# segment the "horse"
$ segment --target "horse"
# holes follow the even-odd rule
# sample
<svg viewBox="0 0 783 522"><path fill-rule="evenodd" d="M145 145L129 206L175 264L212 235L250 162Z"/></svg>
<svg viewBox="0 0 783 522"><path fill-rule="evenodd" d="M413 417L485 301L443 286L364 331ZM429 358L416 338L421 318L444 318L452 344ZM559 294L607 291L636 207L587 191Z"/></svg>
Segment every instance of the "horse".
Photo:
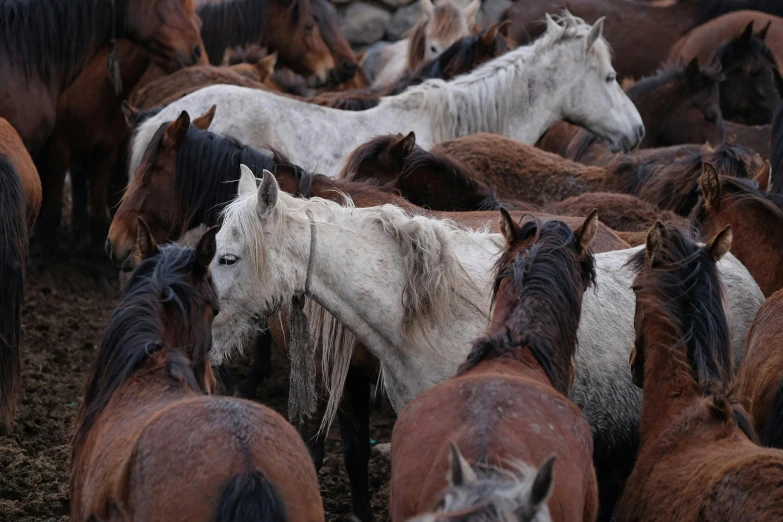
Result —
<svg viewBox="0 0 783 522"><path fill-rule="evenodd" d="M777 238L778 232L777 223L783 223L783 197L767 191L770 179L769 163L753 180L719 176L719 171L707 164L699 180L701 196L690 217L692 227L704 237L709 237L722 227L730 224L734 231L733 253L748 269L758 284L765 296L769 297L783 286L783 272L780 268L780 257Z"/></svg>
<svg viewBox="0 0 783 522"><path fill-rule="evenodd" d="M760 157L767 159L772 157L770 146L771 125L745 125L724 120L725 138L728 143L735 143L753 151L759 154Z"/></svg>
<svg viewBox="0 0 783 522"><path fill-rule="evenodd" d="M637 274L633 282L636 296L635 326L636 336L630 359L634 382L644 388L640 429L641 444L634 468L613 517L618 521L776 520L783 516L783 452L758 447L750 421L730 387L734 373L728 324L723 307L724 289L715 263L729 252L732 234L729 226L703 247L692 242L685 232L659 224L651 229L645 246L629 262Z"/></svg>
<svg viewBox="0 0 783 522"><path fill-rule="evenodd" d="M406 74L416 70L421 64L435 59L454 43L460 39L471 35L477 13L481 5L480 0L472 0L466 7L460 7L449 0L436 0L435 4L430 0L421 0L421 14L418 20L408 32L405 38L386 47L379 53L380 66L371 86L381 88L391 86Z"/></svg>
<svg viewBox="0 0 783 522"><path fill-rule="evenodd" d="M514 44L507 37L508 23L497 23L476 34L459 39L436 58L424 64L417 70L405 75L389 87L370 87L345 91L319 93L307 101L324 106L346 110L364 110L377 106L383 96L392 96L401 93L411 86L418 85L427 80L436 78L448 80L471 71L478 66L515 48Z"/></svg>
<svg viewBox="0 0 783 522"><path fill-rule="evenodd" d="M664 7L639 2L607 0L533 0L524 2L515 2L503 13L502 20L512 20L511 37L520 44L524 44L538 37L542 31L542 21L547 13L557 12L567 7L573 14L593 24L599 17L606 17L609 43L615 51L616 69L622 77L640 78L653 73L666 59L671 47L687 32L721 15L742 9L751 9L777 15L783 15L781 4L775 0L697 0L672 3ZM713 41L724 42L725 37Z"/></svg>
<svg viewBox="0 0 783 522"><path fill-rule="evenodd" d="M3 290L0 299L0 428L10 427L21 391L21 318L28 249L28 233L35 223L41 203L41 186L35 166L21 138L7 120L0 118L0 286Z"/></svg>
<svg viewBox="0 0 783 522"><path fill-rule="evenodd" d="M627 87L625 91L640 112L646 131L644 140L640 143L639 148L655 148L690 143L721 142L724 134L724 123L721 111L723 76L715 67L701 68L697 60L693 59L686 65L672 63L665 65L654 75L643 78ZM590 164L595 162L595 158L608 155L607 145L595 134L565 122L558 122L552 126L536 145L541 148L572 160Z"/></svg>
<svg viewBox="0 0 783 522"><path fill-rule="evenodd" d="M454 375L489 318L490 272L500 253L500 238L490 233L468 231L450 222L419 215L413 216L396 207L347 208L322 199L298 200L280 191L273 174L265 173L258 189L249 169L244 169L238 185L238 197L223 209L223 224L217 237L218 253L211 266L224 310L213 325L213 364L219 364L236 351L241 351L253 326L253 317L273 315L296 294L311 298L341 322L326 329L345 327L379 360L386 394L397 411L427 388ZM619 489L615 476L630 472L636 445L640 395L631 383L624 350L633 340L633 300L628 273L620 269L636 248L597 254L597 291L586 294L581 318L575 380L569 396L583 409L593 429L596 469L606 482L601 504L611 509L611 496ZM745 333L764 297L750 275L737 259L730 256L720 267L729 295L734 346L741 357ZM332 376L329 403L340 399L344 371L354 343L324 344L321 352L325 368ZM292 386L307 386L307 378L293 379Z"/></svg>
<svg viewBox="0 0 783 522"><path fill-rule="evenodd" d="M783 449L783 378L780 346L781 332L779 327L783 292L777 291L763 303L749 330L745 358L739 371L736 388L738 395L744 398L747 410L752 420L755 433L759 435L760 441L764 446Z"/></svg>
<svg viewBox="0 0 783 522"><path fill-rule="evenodd" d="M110 40L126 37L151 52L152 59L170 71L198 61L201 51L198 29L178 0L132 0L118 5L100 0L77 0L66 2L47 0L10 0L3 3L0 9L3 37L0 42L0 75L4 78L3 95L0 104L0 116L6 118L19 133L31 153L37 152L52 130L55 121L57 97L71 85L88 61ZM47 34L46 40L39 39L39 34Z"/></svg>
<svg viewBox="0 0 783 522"><path fill-rule="evenodd" d="M242 516L272 520L325 520L316 474L305 447L294 430L278 413L249 401L205 396L215 384L208 357L211 346L210 326L220 307L208 267L215 251L215 229L208 230L193 249L171 244L158 247L141 222L138 242L143 256L110 320L86 386L84 400L77 415L73 437L70 494L72 519L77 521L117 519L160 520L232 520Z"/></svg>
<svg viewBox="0 0 783 522"><path fill-rule="evenodd" d="M204 23L201 33L212 65L221 65L227 48L257 43L266 44L269 49L277 52L279 61L297 72L312 78L315 85L321 85L327 82L334 68L333 56L321 36L319 26L315 21L310 0L231 0L225 1L201 0L197 11Z"/></svg>
<svg viewBox="0 0 783 522"><path fill-rule="evenodd" d="M259 91L229 86L214 86L203 89L170 105L138 126L133 140L130 172L134 172L153 133L162 122L172 120L183 110L202 112L215 103L222 104L212 127L214 132L230 135L249 145L267 144L285 152L295 152L294 161L306 168L314 167L328 175L336 175L345 156L357 146L378 133L408 131L413 130L424 149L444 140L481 131L502 134L527 143L534 143L555 118L566 116L583 124L610 141L614 150L630 150L641 141L645 133L638 112L617 84L611 65L608 49L602 37L602 23L590 26L566 14L559 25L550 18L548 32L533 45L509 52L449 82L431 80L396 96L384 98L376 108L360 112L338 111ZM547 89L536 88L545 84Z"/></svg>
<svg viewBox="0 0 783 522"><path fill-rule="evenodd" d="M501 227L506 244L493 272L493 310L487 334L477 339L457 375L426 390L405 406L395 424L391 444L390 512L392 521L403 521L431 510L458 512L463 519L506 520L595 521L598 511L598 490L592 460L592 437L587 419L567 396L572 377L582 297L596 278L595 259L588 246L597 229L597 215L594 210L575 233L563 222L528 219L519 226L507 212L501 211ZM515 470L547 468L558 480L541 486L544 495L520 486ZM457 506L446 500L451 495L444 480L451 474L464 489L477 488L470 501ZM492 499L514 489L518 490L493 518ZM487 471L481 482L472 470L475 466ZM454 448L462 448L467 459Z"/></svg>
<svg viewBox="0 0 783 522"><path fill-rule="evenodd" d="M329 0L310 0L314 19L318 25L321 36L332 55L335 66L329 78L331 84L337 86L343 84L358 88L367 87L369 83L360 68L358 59L351 46L339 26L336 8Z"/></svg>

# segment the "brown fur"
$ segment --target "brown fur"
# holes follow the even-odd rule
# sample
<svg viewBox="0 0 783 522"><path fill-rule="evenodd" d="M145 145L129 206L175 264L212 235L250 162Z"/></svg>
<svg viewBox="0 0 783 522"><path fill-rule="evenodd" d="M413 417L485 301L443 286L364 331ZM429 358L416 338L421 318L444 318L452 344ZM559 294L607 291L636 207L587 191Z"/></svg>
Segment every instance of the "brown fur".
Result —
<svg viewBox="0 0 783 522"><path fill-rule="evenodd" d="M764 159L771 159L771 147L770 143L771 125L747 125L726 121L724 124L726 141L741 145L757 153Z"/></svg>
<svg viewBox="0 0 783 522"><path fill-rule="evenodd" d="M687 220L670 211L661 211L653 205L633 195L613 193L602 193L587 193L567 199L547 207L546 210L554 214L565 216L586 216L592 209L597 209L602 222L617 232L639 232L646 233L657 220L671 226L682 227L687 227Z"/></svg>
<svg viewBox="0 0 783 522"><path fill-rule="evenodd" d="M27 226L28 230L32 230L39 214L42 200L42 193L41 184L38 172L29 153L28 153L20 136L8 121L0 116L0 154L6 155L15 166L20 178L26 196Z"/></svg>

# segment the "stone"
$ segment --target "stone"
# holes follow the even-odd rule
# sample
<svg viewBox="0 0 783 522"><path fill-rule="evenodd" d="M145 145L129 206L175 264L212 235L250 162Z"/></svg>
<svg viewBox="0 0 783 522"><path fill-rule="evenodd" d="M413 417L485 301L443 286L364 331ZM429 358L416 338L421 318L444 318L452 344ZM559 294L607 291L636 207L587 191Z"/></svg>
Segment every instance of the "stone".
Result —
<svg viewBox="0 0 783 522"><path fill-rule="evenodd" d="M339 25L345 36L353 46L368 45L382 39L386 31L388 25L391 18L391 14L381 8L362 2L354 2L338 14Z"/></svg>
<svg viewBox="0 0 783 522"><path fill-rule="evenodd" d="M397 8L408 5L417 0L381 0L382 3L386 5L396 9Z"/></svg>
<svg viewBox="0 0 783 522"><path fill-rule="evenodd" d="M366 49L362 65L363 71L368 81L372 84L378 72L381 52L387 47L392 44L392 42L380 41L373 44Z"/></svg>
<svg viewBox="0 0 783 522"><path fill-rule="evenodd" d="M398 9L392 17L387 27L386 36L386 40L396 41L402 39L407 31L418 21L421 11L421 6L418 1L414 3Z"/></svg>

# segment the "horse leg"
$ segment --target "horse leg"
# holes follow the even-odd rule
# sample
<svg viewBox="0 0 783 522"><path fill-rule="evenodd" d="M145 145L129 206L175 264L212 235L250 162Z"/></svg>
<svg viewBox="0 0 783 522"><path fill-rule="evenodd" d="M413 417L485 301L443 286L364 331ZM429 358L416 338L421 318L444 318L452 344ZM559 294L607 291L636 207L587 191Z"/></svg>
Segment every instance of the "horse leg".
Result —
<svg viewBox="0 0 783 522"><path fill-rule="evenodd" d="M70 166L72 202L71 217L72 231L75 247L78 250L86 249L89 226L88 199L88 189L87 184L89 175L86 162L76 161L72 161Z"/></svg>
<svg viewBox="0 0 783 522"><path fill-rule="evenodd" d="M104 291L111 292L111 286L108 281L110 277L114 278L115 274L110 262L104 254L104 244L108 233L110 222L110 217L107 200L110 183L117 157L115 149L98 155L94 160L90 174L89 181L90 211L90 260L91 268Z"/></svg>
<svg viewBox="0 0 783 522"><path fill-rule="evenodd" d="M256 398L256 391L258 386L262 384L270 376L271 370L271 355L273 340L268 328L264 328L256 338L251 369L247 378L239 385L238 390L240 397L252 400Z"/></svg>
<svg viewBox="0 0 783 522"><path fill-rule="evenodd" d="M50 270L51 266L57 258L59 252L58 243L58 236L62 214L62 204L65 178L70 156L70 151L66 143L52 136L43 146L36 157L35 161L42 185L42 203L36 226L35 235L36 248L39 252L43 278L51 289L55 289Z"/></svg>
<svg viewBox="0 0 783 522"><path fill-rule="evenodd" d="M369 420L370 408L370 395L371 383L365 371L352 365L347 374L342 406L338 413L344 460L351 486L351 493L352 513L362 522L370 522L374 519L371 503L371 498L369 488L369 462L371 453Z"/></svg>
<svg viewBox="0 0 783 522"><path fill-rule="evenodd" d="M320 431L320 421L325 413L326 401L319 401L319 406L317 411L313 418L299 424L298 430L309 451L317 473L322 468L325 455L325 446L327 434L326 431Z"/></svg>

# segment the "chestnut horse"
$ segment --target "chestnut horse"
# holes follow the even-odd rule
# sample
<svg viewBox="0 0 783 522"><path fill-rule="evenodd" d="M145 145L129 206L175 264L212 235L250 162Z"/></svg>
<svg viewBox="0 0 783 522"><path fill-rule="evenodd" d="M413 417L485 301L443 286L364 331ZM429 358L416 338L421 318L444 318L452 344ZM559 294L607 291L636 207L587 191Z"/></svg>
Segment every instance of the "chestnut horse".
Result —
<svg viewBox="0 0 783 522"><path fill-rule="evenodd" d="M574 233L564 222L529 219L519 227L507 212L501 211L501 228L507 244L497 263L493 296L494 308L487 335L477 340L456 376L432 387L408 403L399 416L392 435L392 475L390 487L390 508L392 521L403 521L414 515L433 510L458 511L464 520L511 520L594 521L598 512L597 482L592 460L593 448L591 430L586 418L567 395L574 375L574 358L583 294L596 279L595 260L589 246L597 230L597 216L594 211ZM455 457L450 443L462 449L470 463L488 471L481 482L471 472L462 477L463 487L487 488L494 481L489 491L460 506L448 506L444 491L450 456L453 464ZM513 488L515 471L550 466L553 454L556 479L549 498L550 485L529 493L522 488ZM509 515L488 516L497 500L494 490L517 490L514 500L496 510ZM538 518L536 513L548 499L548 517Z"/></svg>
<svg viewBox="0 0 783 522"><path fill-rule="evenodd" d="M553 14L567 8L572 14L592 24L600 17L606 17L607 40L615 52L615 67L618 75L639 78L651 74L665 61L673 44L689 30L723 14L742 9L752 9L783 16L783 6L776 0L692 0L672 3L665 7L630 1L604 0L528 0L514 3L504 12L503 19L512 20L511 37L521 45L527 44L542 34L544 28L543 19L547 13ZM726 38L715 41L723 42Z"/></svg>
<svg viewBox="0 0 783 522"><path fill-rule="evenodd" d="M745 356L738 375L737 393L744 398L756 432L765 446L783 449L783 352L780 348L783 338L781 323L783 319L783 291L777 291L762 304L748 332Z"/></svg>
<svg viewBox="0 0 783 522"><path fill-rule="evenodd" d="M731 225L734 231L733 253L747 268L767 298L783 286L783 258L779 247L782 237L780 232L783 225L783 198L777 194L767 192L770 176L769 164L752 180L719 176L719 171L706 164L700 182L702 196L691 214L691 226L704 237L710 237L723 227Z"/></svg>
<svg viewBox="0 0 783 522"><path fill-rule="evenodd" d="M630 264L639 272L633 286L636 296L636 342L630 358L634 382L643 389L640 431L641 443L636 462L613 518L618 522L634 522L726 520L738 521L779 520L783 515L783 452L759 447L749 420L731 391L732 359L727 322L723 307L723 290L715 263L731 248L731 227L725 228L703 248L695 244L681 230L665 227L659 223L650 230L645 248L633 257Z"/></svg>
<svg viewBox="0 0 783 522"><path fill-rule="evenodd" d="M144 258L131 278L123 296L108 325L86 387L85 397L75 421L70 492L72 520L83 522L90 520L241 520L245 519L321 521L325 520L316 474L306 449L296 432L278 413L257 404L239 399L206 397L215 383L209 362L212 320L220 308L208 266L215 252L215 228L205 233L195 248L166 245L158 247L142 222L139 228L139 246Z"/></svg>
<svg viewBox="0 0 783 522"><path fill-rule="evenodd" d="M625 88L626 93L636 106L642 117L646 132L640 148L655 148L690 143L721 142L724 134L719 85L722 85L723 77L716 68L701 68L695 58L687 66L674 63L666 65L653 76L646 77ZM592 133L577 126L564 122L558 122L550 128L537 144L541 149L556 153L566 158L588 164L596 164L599 158L611 155L608 144Z"/></svg>
<svg viewBox="0 0 783 522"><path fill-rule="evenodd" d="M10 427L21 390L21 318L28 250L28 235L36 220L41 202L41 186L35 166L20 137L8 121L0 117L0 289L0 386L0 428Z"/></svg>
<svg viewBox="0 0 783 522"><path fill-rule="evenodd" d="M31 152L36 152L50 134L55 123L58 96L74 82L85 65L104 45L115 38L128 38L150 52L152 59L170 71L197 62L201 52L199 30L178 0L131 0L117 4L103 0L73 0L66 2L51 0L6 0L0 6L0 24L3 36L0 40L0 77L4 78L0 106L0 114L14 126Z"/></svg>
<svg viewBox="0 0 783 522"><path fill-rule="evenodd" d="M198 13L204 23L202 34L212 65L222 64L226 48L255 43L263 43L272 51L277 51L279 61L297 72L312 78L317 86L327 82L334 68L332 54L322 38L311 7L310 0L204 0L199 2Z"/></svg>

